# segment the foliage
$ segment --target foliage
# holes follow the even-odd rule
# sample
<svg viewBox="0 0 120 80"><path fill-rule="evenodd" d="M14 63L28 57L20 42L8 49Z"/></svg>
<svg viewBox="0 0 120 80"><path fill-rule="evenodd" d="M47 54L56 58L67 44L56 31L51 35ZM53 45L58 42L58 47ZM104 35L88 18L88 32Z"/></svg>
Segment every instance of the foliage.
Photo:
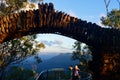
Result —
<svg viewBox="0 0 120 80"><path fill-rule="evenodd" d="M9 70L9 74L6 76L6 80L34 80L37 75L37 73L33 70L25 69L21 67L19 67L13 66L15 67L11 67Z"/></svg>
<svg viewBox="0 0 120 80"><path fill-rule="evenodd" d="M20 62L26 58L26 57L34 55L42 48L45 48L44 44L42 43L37 42L35 39L36 39L36 35L31 35L33 36L25 36L20 39L16 39L9 41L11 42L6 42L2 44L0 44L0 80L3 80L3 77L6 69L8 65L10 65L12 63L16 63ZM3 16L9 15L13 13L19 12L20 10L24 8L25 9L26 7L33 8L35 7L35 5L27 0L1 0L0 3L0 18L5 17ZM36 58L38 62L41 62L40 58L38 57Z"/></svg>
<svg viewBox="0 0 120 80"><path fill-rule="evenodd" d="M37 62L38 63L42 62L41 58L37 55L39 54L37 54L36 53L35 58Z"/></svg>
<svg viewBox="0 0 120 80"><path fill-rule="evenodd" d="M36 54L41 48L45 48L44 44L43 43L39 43L33 38L36 38L34 34L33 36L25 36L19 39L15 39L10 41L11 42L5 42L5 43L0 45L1 49L0 56L0 70L1 70L0 72L2 73L1 76L3 76L5 72L5 70L9 64L10 65L12 62L13 64L18 63L22 61L28 57L34 55L38 56ZM36 58L37 62L41 62L41 59L38 57Z"/></svg>
<svg viewBox="0 0 120 80"><path fill-rule="evenodd" d="M1 0L0 3L0 13L1 17L5 16L6 15L10 15L8 14L14 13L19 11L23 8L29 7L30 8L35 8L35 4L30 2L27 0Z"/></svg>
<svg viewBox="0 0 120 80"><path fill-rule="evenodd" d="M88 46L86 45L82 45L82 43L78 41L76 41L73 46L73 49L74 47L75 51L73 51L72 59L75 60L79 60L80 64L79 65L82 71L83 69L83 71L87 70L88 64L89 61L92 60L91 52Z"/></svg>
<svg viewBox="0 0 120 80"><path fill-rule="evenodd" d="M102 23L103 25L115 28L120 28L120 10L113 10L109 12L108 11L107 16L101 18Z"/></svg>
<svg viewBox="0 0 120 80"><path fill-rule="evenodd" d="M74 51L80 53L81 51L81 45L82 43L78 41L76 41L73 46L74 49L76 50Z"/></svg>

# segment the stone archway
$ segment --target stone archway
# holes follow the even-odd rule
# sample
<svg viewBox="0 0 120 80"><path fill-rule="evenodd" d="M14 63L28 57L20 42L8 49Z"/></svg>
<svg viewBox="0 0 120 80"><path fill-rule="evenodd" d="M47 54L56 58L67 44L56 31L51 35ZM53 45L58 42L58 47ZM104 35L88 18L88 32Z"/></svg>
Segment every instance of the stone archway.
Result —
<svg viewBox="0 0 120 80"><path fill-rule="evenodd" d="M103 28L94 23L88 22L71 16L60 11L56 11L54 8L54 5L51 3L47 4L38 4L38 8L39 7L37 10L21 11L20 13L16 13L9 15L5 16L5 17L0 19L0 43L2 43L8 41L12 39L21 37L27 35L31 34L44 33L51 33L63 35L77 40L83 42L92 47L93 56L93 60L90 65L90 68L93 72L93 79L96 80L104 80L115 79L113 80L120 78L116 75L119 74L120 76L120 69L119 71L120 63L119 57L120 55L120 42L119 44L120 36L120 31L116 29L110 28Z"/></svg>

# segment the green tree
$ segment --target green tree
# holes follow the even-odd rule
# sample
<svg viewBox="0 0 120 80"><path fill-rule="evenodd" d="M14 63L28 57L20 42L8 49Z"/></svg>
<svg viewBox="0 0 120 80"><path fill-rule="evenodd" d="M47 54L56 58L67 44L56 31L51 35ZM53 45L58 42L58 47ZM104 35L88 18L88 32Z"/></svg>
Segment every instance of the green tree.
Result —
<svg viewBox="0 0 120 80"><path fill-rule="evenodd" d="M119 30L120 26L120 0L115 0L119 5L119 9L114 9L110 11L109 10L110 2L113 0L104 0L105 5L106 9L106 16L101 17L101 23L106 26L108 26L114 28L118 28Z"/></svg>
<svg viewBox="0 0 120 80"><path fill-rule="evenodd" d="M9 69L9 73L6 77L6 80L34 80L37 76L38 74L33 70L27 69L23 69L25 68L19 67L14 66Z"/></svg>
<svg viewBox="0 0 120 80"><path fill-rule="evenodd" d="M80 60L81 48L81 42L77 41L75 43L74 41L73 49L74 47L75 51L73 51L73 54L72 59L74 60L78 59L76 60Z"/></svg>
<svg viewBox="0 0 120 80"><path fill-rule="evenodd" d="M3 17L12 13L19 12L22 8L26 8L28 6L30 8L34 8L35 6L35 4L30 2L28 1L30 0L1 0L0 3L0 13L1 17Z"/></svg>
<svg viewBox="0 0 120 80"><path fill-rule="evenodd" d="M101 21L103 25L115 28L120 28L120 10L115 10L115 9L107 13L107 16L101 18Z"/></svg>
<svg viewBox="0 0 120 80"><path fill-rule="evenodd" d="M0 54L0 72L1 72L0 76L0 80L2 80L5 74L5 71L7 67L11 64L19 63L20 62L24 60L28 57L33 56L31 55L35 55L38 57L36 58L39 63L40 61L40 60L37 55L36 55L38 51L42 48L46 48L45 47L43 43L37 43L39 42L35 40L34 37L35 36L25 36L19 39L15 39L10 41L11 42L6 42L0 45L1 49Z"/></svg>
<svg viewBox="0 0 120 80"><path fill-rule="evenodd" d="M88 66L88 62L91 60L92 60L91 52L88 46L86 45L82 45L84 44L78 41L76 41L73 46L73 47L75 50L73 52L72 59L75 60L79 60L80 64L78 64L82 71L86 71Z"/></svg>
<svg viewBox="0 0 120 80"><path fill-rule="evenodd" d="M35 40L36 36L37 35L33 35L31 36L23 37L20 39L15 39L8 42L6 42L2 44L0 44L0 80L3 80L4 74L5 76L5 71L8 66L13 63L17 63L20 62L26 58L26 57L34 55L42 48L46 48L45 47L43 43L39 43L39 42ZM28 8L34 8L35 6L35 5L27 0L1 0L0 3L0 19L3 19L1 18L7 15L11 15L9 14L15 13L20 11L28 6L30 7ZM37 55L36 54L36 58L39 63L41 61Z"/></svg>
<svg viewBox="0 0 120 80"><path fill-rule="evenodd" d="M101 18L101 23L106 26L108 26L114 28L120 29L120 0L117 0L117 1L119 5L119 9L114 9L110 11L107 12L106 16ZM108 60L111 60L107 62L110 62L107 64L112 63L110 64L115 68L113 69L112 68L112 71L108 69L108 70L105 71L109 74L110 72L110 76L112 74L113 75L114 73L115 76L111 76L111 78L114 77L115 78L116 75L117 77L117 79L115 80L120 79L119 74L120 74L120 70L119 69L117 70L113 70L116 69L117 69L118 66L119 68L120 64L119 65L120 61L119 57L114 57L114 54L116 56L120 56L120 55L115 53L110 55L109 56L107 52L106 54L107 54L105 58L110 57L110 59ZM110 66L108 65L107 65L106 69ZM116 64L117 64L117 66L113 64L115 63ZM105 64L104 62L103 65ZM111 62L114 62L114 63L113 63Z"/></svg>

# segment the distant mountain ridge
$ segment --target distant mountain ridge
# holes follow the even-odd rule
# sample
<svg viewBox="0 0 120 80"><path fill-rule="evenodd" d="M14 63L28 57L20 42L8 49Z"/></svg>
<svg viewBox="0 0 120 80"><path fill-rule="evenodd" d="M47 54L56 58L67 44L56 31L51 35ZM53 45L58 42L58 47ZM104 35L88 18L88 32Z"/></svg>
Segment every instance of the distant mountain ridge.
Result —
<svg viewBox="0 0 120 80"><path fill-rule="evenodd" d="M79 63L79 61L74 61L71 59L72 55L72 53L62 53L49 59L42 62L43 63L38 64L39 68L43 69L42 70L54 68L65 68L65 69L69 67L71 65L75 65Z"/></svg>
<svg viewBox="0 0 120 80"><path fill-rule="evenodd" d="M37 63L33 55L32 57L31 57L27 59L20 64L15 65L18 66L19 66L29 69L33 69L37 71L39 73L44 70L46 70L54 68L60 68L69 69L67 68L71 65L75 66L73 65L79 64L79 61L75 60L77 61L74 61L71 59L72 55L72 53L62 53L57 55L56 55L50 58L44 60L40 63ZM41 57L40 54L39 57Z"/></svg>

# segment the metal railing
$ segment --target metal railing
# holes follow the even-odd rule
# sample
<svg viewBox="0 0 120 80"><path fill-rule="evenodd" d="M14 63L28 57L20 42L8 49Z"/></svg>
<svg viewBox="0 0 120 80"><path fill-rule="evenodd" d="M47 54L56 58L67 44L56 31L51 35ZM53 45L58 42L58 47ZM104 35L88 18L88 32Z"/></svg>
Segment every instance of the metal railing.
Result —
<svg viewBox="0 0 120 80"><path fill-rule="evenodd" d="M42 71L39 75L35 80L69 80L70 76L69 75L69 70L68 70L61 68L53 68L55 69L46 70ZM92 75L89 73L80 71L79 73L81 77L80 80L92 80Z"/></svg>

